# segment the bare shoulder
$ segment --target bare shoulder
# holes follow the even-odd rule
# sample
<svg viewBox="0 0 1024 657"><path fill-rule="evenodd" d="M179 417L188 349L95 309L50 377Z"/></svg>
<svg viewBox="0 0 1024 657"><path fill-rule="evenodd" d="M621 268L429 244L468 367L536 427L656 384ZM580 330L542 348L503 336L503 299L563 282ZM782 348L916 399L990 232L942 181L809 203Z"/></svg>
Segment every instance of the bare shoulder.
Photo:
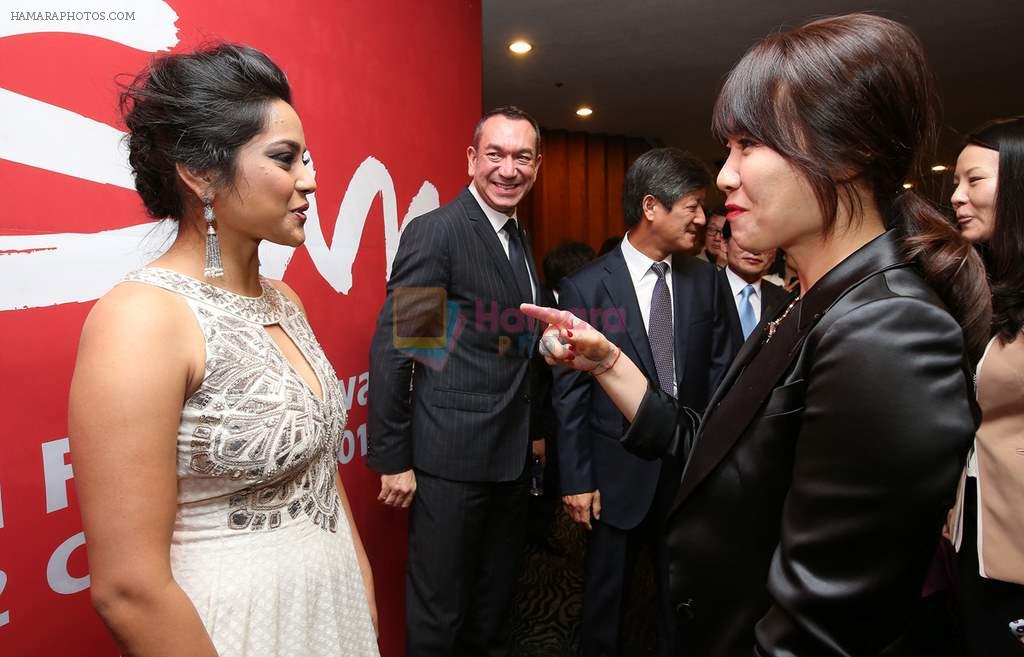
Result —
<svg viewBox="0 0 1024 657"><path fill-rule="evenodd" d="M84 331L91 333L99 331L132 334L144 333L144 337L152 337L154 333L168 335L176 329L180 329L180 323L188 318L186 305L176 294L151 285L129 282L124 282L117 285L97 302L87 318Z"/></svg>
<svg viewBox="0 0 1024 657"><path fill-rule="evenodd" d="M201 334L192 314L184 300L172 292L141 283L125 282L116 286L98 301L87 318L82 331L79 350L80 361L83 355L106 356L105 362L113 369L121 364L137 367L158 362L178 361L188 367L195 358L194 351Z"/></svg>
<svg viewBox="0 0 1024 657"><path fill-rule="evenodd" d="M270 284L294 303L305 313L305 308L298 294L288 285L281 280L267 279Z"/></svg>
<svg viewBox="0 0 1024 657"><path fill-rule="evenodd" d="M76 485L84 529L89 542L89 565L95 591L145 591L151 586L163 586L172 579L168 558L177 505L177 439L184 401L202 374L203 334L184 297L145 283L125 282L118 285L96 303L83 328L68 404L68 434L74 461ZM139 491L137 495L125 495L124 490Z"/></svg>

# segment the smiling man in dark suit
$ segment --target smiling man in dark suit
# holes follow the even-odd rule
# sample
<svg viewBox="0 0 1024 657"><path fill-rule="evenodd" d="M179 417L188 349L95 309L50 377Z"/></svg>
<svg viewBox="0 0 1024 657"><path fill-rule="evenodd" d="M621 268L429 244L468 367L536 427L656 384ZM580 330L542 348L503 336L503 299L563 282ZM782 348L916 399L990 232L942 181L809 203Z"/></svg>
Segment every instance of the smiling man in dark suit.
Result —
<svg viewBox="0 0 1024 657"><path fill-rule="evenodd" d="M727 223L722 233L723 247L728 265L718 273L724 283L721 288L728 300L722 304L728 316L730 328L736 341L741 345L760 323L762 317L781 305L790 296L782 287L762 279L769 264L768 254L746 251L735 240L731 240L731 232Z"/></svg>
<svg viewBox="0 0 1024 657"><path fill-rule="evenodd" d="M543 454L543 444L531 429L531 367L542 365L536 356L535 337L519 309L519 303L536 300L539 287L527 238L516 222L516 206L533 185L541 161L539 128L529 114L508 106L486 113L478 124L467 154L471 184L453 201L405 225L370 352L368 465L381 474L380 500L389 506L410 507L406 600L407 657L500 657L508 654L508 613L522 558L528 497L525 473L528 453Z"/></svg>
<svg viewBox="0 0 1024 657"><path fill-rule="evenodd" d="M677 148L657 148L640 156L627 173L622 196L627 233L618 247L562 281L558 305L589 321L624 351L652 381L687 405L702 410L738 347L731 337L722 307L721 281L713 265L684 253L693 247L697 227L705 222L702 204L710 176L702 163ZM624 432L624 418L591 376L567 369L555 374L554 403L559 422L559 456L564 505L573 519L589 528L581 635L584 657L608 657L619 654L623 603L633 569L638 545L645 542L657 545L666 506L678 485L681 469L676 461L647 461L627 453L618 442ZM664 561L658 549L659 619L659 654L674 655L672 632L675 624L662 583L668 580Z"/></svg>

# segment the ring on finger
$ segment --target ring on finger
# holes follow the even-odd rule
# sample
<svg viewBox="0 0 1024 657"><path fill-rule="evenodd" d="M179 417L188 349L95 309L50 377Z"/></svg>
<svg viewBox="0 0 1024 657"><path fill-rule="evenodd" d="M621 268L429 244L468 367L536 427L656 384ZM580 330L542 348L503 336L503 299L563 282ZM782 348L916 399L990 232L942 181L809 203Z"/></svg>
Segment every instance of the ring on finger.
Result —
<svg viewBox="0 0 1024 657"><path fill-rule="evenodd" d="M557 345L560 347L564 344L558 335L542 335L540 341L539 350L542 355L547 355L554 356L555 354L553 349L553 345Z"/></svg>

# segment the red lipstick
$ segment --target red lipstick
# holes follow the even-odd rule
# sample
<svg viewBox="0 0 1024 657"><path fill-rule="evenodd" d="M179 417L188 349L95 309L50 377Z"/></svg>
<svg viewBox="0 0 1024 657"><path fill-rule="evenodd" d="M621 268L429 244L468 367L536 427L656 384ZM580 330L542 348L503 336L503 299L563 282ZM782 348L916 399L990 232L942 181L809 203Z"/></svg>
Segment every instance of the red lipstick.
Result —
<svg viewBox="0 0 1024 657"><path fill-rule="evenodd" d="M732 204L726 204L727 214L725 219L730 220L746 211L746 209L741 206L736 205Z"/></svg>

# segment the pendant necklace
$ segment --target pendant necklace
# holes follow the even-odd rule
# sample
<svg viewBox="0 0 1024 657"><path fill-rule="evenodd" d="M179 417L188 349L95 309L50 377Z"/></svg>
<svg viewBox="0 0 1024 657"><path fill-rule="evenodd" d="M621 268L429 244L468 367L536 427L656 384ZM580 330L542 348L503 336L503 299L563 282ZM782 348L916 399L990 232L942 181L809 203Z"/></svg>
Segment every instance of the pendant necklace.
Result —
<svg viewBox="0 0 1024 657"><path fill-rule="evenodd" d="M798 295L789 305L782 314L776 319L768 322L766 326L766 336L764 344L767 344L775 334L778 328L786 318L800 299Z"/></svg>

